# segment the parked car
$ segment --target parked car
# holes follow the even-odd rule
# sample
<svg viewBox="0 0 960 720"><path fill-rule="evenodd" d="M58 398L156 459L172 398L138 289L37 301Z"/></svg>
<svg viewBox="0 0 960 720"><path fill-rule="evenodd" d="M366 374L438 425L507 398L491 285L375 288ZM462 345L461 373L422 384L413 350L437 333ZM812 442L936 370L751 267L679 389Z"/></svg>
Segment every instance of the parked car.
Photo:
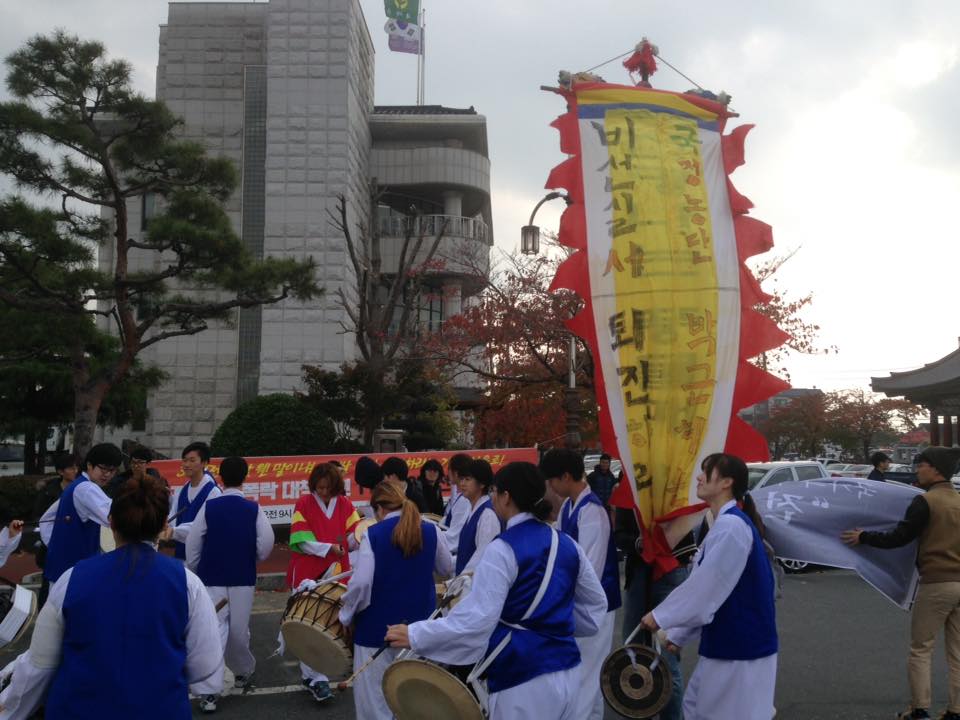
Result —
<svg viewBox="0 0 960 720"><path fill-rule="evenodd" d="M849 464L839 471L831 467L830 470L831 474L846 477L866 478L870 473L874 469L872 465L866 464Z"/></svg>
<svg viewBox="0 0 960 720"><path fill-rule="evenodd" d="M25 449L23 443L2 443L0 446L0 476L22 475L24 467L24 453Z"/></svg>
<svg viewBox="0 0 960 720"><path fill-rule="evenodd" d="M788 481L816 480L830 477L830 475L821 463L814 461L785 461L781 462L748 463L748 469L749 473L748 486L751 491Z"/></svg>
<svg viewBox="0 0 960 720"><path fill-rule="evenodd" d="M589 454L584 456L584 470L586 475L593 471L598 464L600 459L600 454ZM621 472L621 461L612 458L610 466L611 473L616 477Z"/></svg>
<svg viewBox="0 0 960 720"><path fill-rule="evenodd" d="M827 479L831 476L820 462L811 461L748 463L749 476L748 481L748 487L752 491L790 481L798 481ZM808 562L782 558L778 558L778 562L789 572L800 572L809 566Z"/></svg>

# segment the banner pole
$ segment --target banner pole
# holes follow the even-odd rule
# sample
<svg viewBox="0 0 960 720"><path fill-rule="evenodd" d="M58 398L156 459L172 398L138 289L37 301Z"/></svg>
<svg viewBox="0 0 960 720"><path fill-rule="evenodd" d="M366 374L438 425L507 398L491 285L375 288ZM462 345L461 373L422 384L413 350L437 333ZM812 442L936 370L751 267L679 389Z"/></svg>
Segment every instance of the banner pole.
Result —
<svg viewBox="0 0 960 720"><path fill-rule="evenodd" d="M425 46L425 9L422 4L419 11L420 15L418 20L420 25L420 41L418 69L419 74L418 81L419 92L418 101L418 105L425 105L425 67L426 63Z"/></svg>

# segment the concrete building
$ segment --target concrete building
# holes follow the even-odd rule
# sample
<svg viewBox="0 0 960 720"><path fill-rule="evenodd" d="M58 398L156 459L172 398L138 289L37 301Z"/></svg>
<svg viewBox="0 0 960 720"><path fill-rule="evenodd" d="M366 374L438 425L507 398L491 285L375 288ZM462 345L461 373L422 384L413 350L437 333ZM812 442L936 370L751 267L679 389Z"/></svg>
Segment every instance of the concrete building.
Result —
<svg viewBox="0 0 960 720"><path fill-rule="evenodd" d="M184 136L203 143L211 154L229 157L240 170L241 185L225 207L236 231L255 257L314 257L325 296L311 303L290 302L237 312L234 327L213 326L198 335L167 340L150 347L141 358L165 370L171 378L148 399L150 414L146 427L129 433L160 452L175 456L190 440L207 439L238 403L261 394L291 391L299 386L304 363L334 368L356 357L355 340L340 325L348 322L335 291L352 280L344 240L330 225L328 214L343 192L354 224L367 204L372 179L383 189L379 217L387 266L396 256L411 206L424 214L423 223L434 224L447 219L447 235L433 269L437 279L420 299L420 318L428 330L460 310L462 302L480 287L473 277L477 269L486 270L491 243L489 173L485 118L472 109L456 110L438 106L374 107L374 47L358 0L270 0L264 3L172 2L160 36L156 94L184 120ZM148 195L130 207L132 227L144 228L155 203ZM108 266L113 259L105 254L100 262Z"/></svg>

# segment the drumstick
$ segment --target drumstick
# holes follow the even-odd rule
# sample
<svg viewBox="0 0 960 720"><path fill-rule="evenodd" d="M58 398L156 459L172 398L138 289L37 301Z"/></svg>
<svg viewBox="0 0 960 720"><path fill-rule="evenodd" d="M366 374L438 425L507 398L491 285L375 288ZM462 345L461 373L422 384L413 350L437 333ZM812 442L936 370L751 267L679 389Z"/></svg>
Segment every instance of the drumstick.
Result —
<svg viewBox="0 0 960 720"><path fill-rule="evenodd" d="M348 679L337 684L337 691L343 691L351 686L352 682L388 648L389 644L385 643L355 672Z"/></svg>
<svg viewBox="0 0 960 720"><path fill-rule="evenodd" d="M215 606L215 613L218 613L224 607L228 604L228 598L222 598Z"/></svg>

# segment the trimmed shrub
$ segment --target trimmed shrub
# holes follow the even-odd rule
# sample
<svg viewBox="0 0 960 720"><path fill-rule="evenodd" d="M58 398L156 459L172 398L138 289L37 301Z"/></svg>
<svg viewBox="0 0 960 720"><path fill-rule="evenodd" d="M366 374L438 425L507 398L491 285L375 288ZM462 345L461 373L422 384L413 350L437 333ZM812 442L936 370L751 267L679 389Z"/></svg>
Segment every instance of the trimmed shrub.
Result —
<svg viewBox="0 0 960 720"><path fill-rule="evenodd" d="M290 395L274 394L258 397L241 405L228 416L213 435L210 448L215 456L239 455L244 456L258 456L320 454L328 453L333 445L335 434L332 422L309 407L302 401Z"/></svg>

